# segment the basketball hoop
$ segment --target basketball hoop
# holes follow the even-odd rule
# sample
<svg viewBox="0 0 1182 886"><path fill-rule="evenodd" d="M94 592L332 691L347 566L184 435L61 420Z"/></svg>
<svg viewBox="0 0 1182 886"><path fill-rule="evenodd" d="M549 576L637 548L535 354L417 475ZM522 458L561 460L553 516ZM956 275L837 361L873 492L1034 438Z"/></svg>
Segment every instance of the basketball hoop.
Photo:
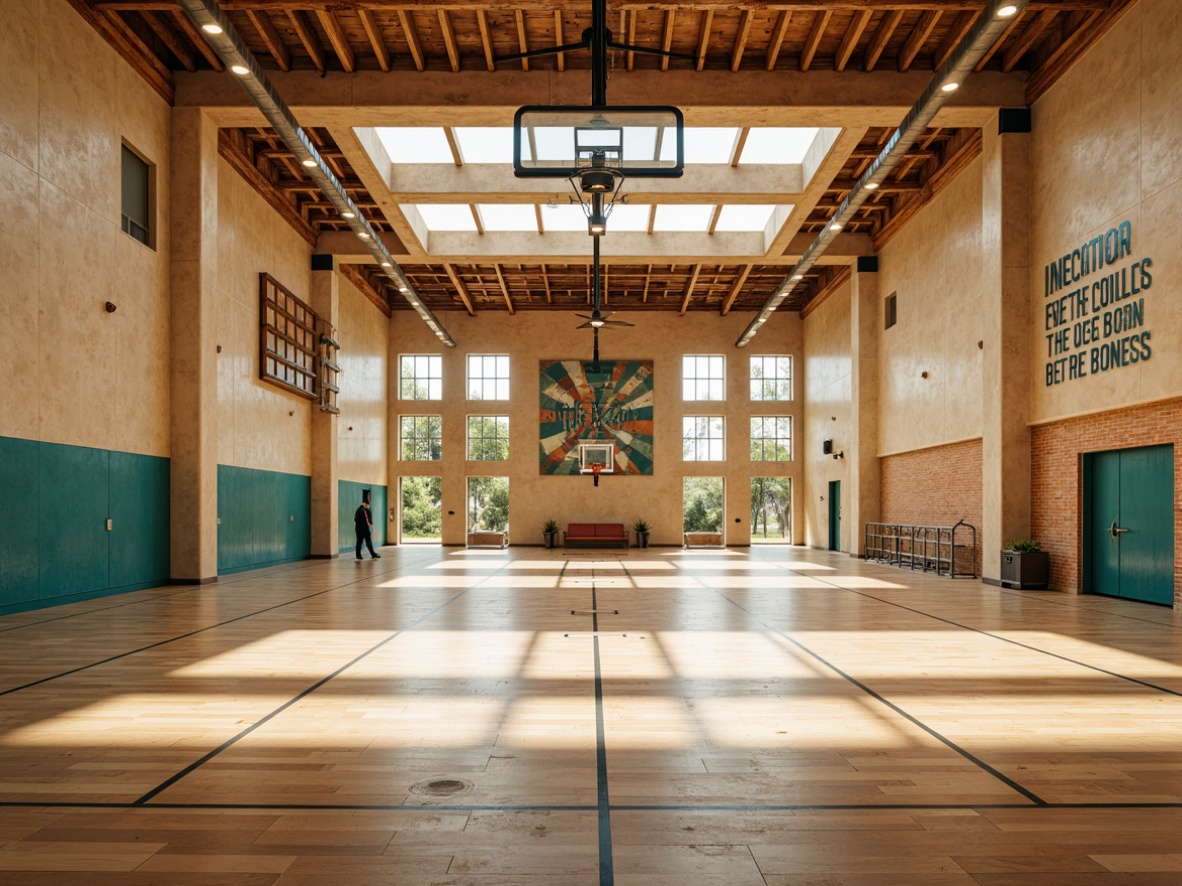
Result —
<svg viewBox="0 0 1182 886"><path fill-rule="evenodd" d="M597 462L593 462L588 466L593 476L593 484L596 488L599 483L599 477L605 466L604 464Z"/></svg>

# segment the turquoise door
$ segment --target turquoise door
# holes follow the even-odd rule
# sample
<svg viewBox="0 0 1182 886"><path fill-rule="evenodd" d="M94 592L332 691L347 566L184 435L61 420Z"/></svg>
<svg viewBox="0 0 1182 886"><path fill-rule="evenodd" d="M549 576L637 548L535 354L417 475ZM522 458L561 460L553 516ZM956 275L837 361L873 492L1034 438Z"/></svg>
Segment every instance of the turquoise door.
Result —
<svg viewBox="0 0 1182 886"><path fill-rule="evenodd" d="M841 506L840 481L829 481L829 544L828 549L832 551L840 551L841 530L840 524L841 518Z"/></svg>
<svg viewBox="0 0 1182 886"><path fill-rule="evenodd" d="M1085 458L1085 521L1089 571L1088 589L1096 593L1167 605L1173 604L1174 528L1173 506L1174 484L1174 457L1172 444L1096 453Z"/></svg>

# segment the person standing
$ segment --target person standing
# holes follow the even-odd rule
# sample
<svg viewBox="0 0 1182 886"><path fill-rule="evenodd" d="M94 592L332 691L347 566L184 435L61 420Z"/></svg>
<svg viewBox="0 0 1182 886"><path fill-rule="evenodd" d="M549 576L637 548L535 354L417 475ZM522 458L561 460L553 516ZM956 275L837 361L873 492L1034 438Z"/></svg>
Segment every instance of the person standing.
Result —
<svg viewBox="0 0 1182 886"><path fill-rule="evenodd" d="M355 526L357 539L355 552L357 561L362 559L362 543L366 545L373 559L379 559L381 555L375 552L372 542L372 522L369 501L363 501L355 513Z"/></svg>

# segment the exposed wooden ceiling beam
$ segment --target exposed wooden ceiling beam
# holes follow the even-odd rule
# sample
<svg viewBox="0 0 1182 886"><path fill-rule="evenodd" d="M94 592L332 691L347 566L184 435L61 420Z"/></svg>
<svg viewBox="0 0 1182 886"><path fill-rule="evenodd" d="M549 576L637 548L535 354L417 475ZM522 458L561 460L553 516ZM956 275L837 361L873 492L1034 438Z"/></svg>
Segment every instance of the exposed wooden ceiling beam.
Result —
<svg viewBox="0 0 1182 886"><path fill-rule="evenodd" d="M923 13L908 37L899 55L897 68L901 72L908 71L940 19L941 12L929 10Z"/></svg>
<svg viewBox="0 0 1182 886"><path fill-rule="evenodd" d="M452 71L459 72L460 68L460 58L455 33L448 10L440 9L438 14L441 30Z"/></svg>
<svg viewBox="0 0 1182 886"><path fill-rule="evenodd" d="M899 10L892 10L885 13L869 44L866 49L863 62L863 69L868 72L873 71L881 55L903 16L903 12Z"/></svg>
<svg viewBox="0 0 1182 886"><path fill-rule="evenodd" d="M456 167L462 167L464 163L460 146L453 127L444 127L443 130L445 137L452 155L453 161Z"/></svg>
<svg viewBox="0 0 1182 886"><path fill-rule="evenodd" d="M326 69L326 61L323 48L311 25L311 22L306 12L296 9L288 9L287 13L289 21L317 70L323 74Z"/></svg>
<svg viewBox="0 0 1182 886"><path fill-rule="evenodd" d="M520 8L515 11L515 16L520 53L525 53L529 51L529 47L528 42L524 19L524 13ZM522 71L529 71L529 60L526 56L521 59Z"/></svg>
<svg viewBox="0 0 1182 886"><path fill-rule="evenodd" d="M250 10L246 14L275 62L282 71L289 71L291 67L291 57L286 45L266 12L262 11Z"/></svg>
<svg viewBox="0 0 1182 886"><path fill-rule="evenodd" d="M357 12L372 48L378 61L380 69L384 72L389 72L391 68L391 56L381 31L380 27L372 10L360 7Z"/></svg>
<svg viewBox="0 0 1182 886"><path fill-rule="evenodd" d="M495 71L496 67L495 62L495 57L486 10L480 9L477 12L477 18L487 70L491 72Z"/></svg>
<svg viewBox="0 0 1182 886"><path fill-rule="evenodd" d="M562 10L556 8L554 12L555 45L564 45L565 42L563 36L563 15ZM561 72L565 72L565 53L560 52L556 54L557 71Z"/></svg>
<svg viewBox="0 0 1182 886"><path fill-rule="evenodd" d="M414 61L417 71L425 71L425 59L420 40L417 34L412 15L410 10L399 8L398 13L398 18L408 44L408 48Z"/></svg>
<svg viewBox="0 0 1182 886"><path fill-rule="evenodd" d="M478 206L475 204L469 204L470 211L473 217L478 234L484 234L485 232L483 223Z"/></svg>
<svg viewBox="0 0 1182 886"><path fill-rule="evenodd" d="M672 44L674 29L675 13L675 9L669 9L665 11L664 35L663 36L662 47L665 52L670 51ZM667 55L661 57L661 71L668 71L669 58Z"/></svg>
<svg viewBox="0 0 1182 886"><path fill-rule="evenodd" d="M1007 73L1013 69L1034 43L1058 16L1058 12L1054 10L1044 10L1037 15L1026 27L1018 38L1007 47L1003 55L1002 70Z"/></svg>
<svg viewBox="0 0 1182 886"><path fill-rule="evenodd" d="M505 303L510 314L513 315L517 313L502 271L501 266L498 262L494 267L496 275Z"/></svg>
<svg viewBox="0 0 1182 886"><path fill-rule="evenodd" d="M714 235L723 206L722 204L716 204L713 208L707 229L707 234Z"/></svg>
<svg viewBox="0 0 1182 886"><path fill-rule="evenodd" d="M701 71L703 70L710 40L714 11L710 9L703 12L703 20L700 31L697 52L696 70Z"/></svg>
<svg viewBox="0 0 1182 886"><path fill-rule="evenodd" d="M188 72L196 71L196 60L192 51L185 44L169 23L169 19L162 13L147 11L142 14L143 19Z"/></svg>
<svg viewBox="0 0 1182 886"><path fill-rule="evenodd" d="M998 37L992 46L982 56L978 63L974 68L974 72L981 72L996 53L1009 38L1018 26L1028 12L1032 12L1029 4L1026 9L1013 17L1009 24Z"/></svg>
<svg viewBox="0 0 1182 886"><path fill-rule="evenodd" d="M731 72L737 72L741 65L742 59L750 33L753 13L749 9L745 9L741 14L736 36L731 55L730 68Z"/></svg>
<svg viewBox="0 0 1182 886"><path fill-rule="evenodd" d="M1026 90L1027 103L1031 104L1046 91L1073 61L1103 37L1137 0L1112 0L1104 8L1087 17L1084 23L1063 40L1049 56L1041 59L1038 66L1028 79Z"/></svg>
<svg viewBox="0 0 1182 886"><path fill-rule="evenodd" d="M317 10L316 14L342 66L346 72L351 73L356 69L354 53L343 30L332 9Z"/></svg>
<svg viewBox="0 0 1182 886"><path fill-rule="evenodd" d="M737 134L732 149L729 164L732 168L737 167L740 162L742 153L750 132L751 127L741 127Z"/></svg>
<svg viewBox="0 0 1182 886"><path fill-rule="evenodd" d="M702 268L702 264L695 264L683 298L679 313L683 316L686 312Z"/></svg>
<svg viewBox="0 0 1182 886"><path fill-rule="evenodd" d="M804 72L809 70L832 14L831 9L817 12L811 30L802 50L800 60L800 70Z"/></svg>
<svg viewBox="0 0 1182 886"><path fill-rule="evenodd" d="M190 40L214 70L218 72L224 71L224 64L204 38L201 32L177 6L169 10L175 24Z"/></svg>
<svg viewBox="0 0 1182 886"><path fill-rule="evenodd" d="M541 235L545 233L541 204L534 204L535 217L538 235Z"/></svg>
<svg viewBox="0 0 1182 886"><path fill-rule="evenodd" d="M788 26L791 20L792 12L788 10L781 10L769 41L765 61L765 67L769 72L775 68Z"/></svg>
<svg viewBox="0 0 1182 886"><path fill-rule="evenodd" d="M747 264L736 279L724 300L720 312L722 316L727 315L731 309L754 265Z"/></svg>
<svg viewBox="0 0 1182 886"><path fill-rule="evenodd" d="M454 268L451 264L443 264L444 269L456 290L469 316L475 316L475 309L470 294L458 276Z"/></svg>
<svg viewBox="0 0 1182 886"><path fill-rule="evenodd" d="M343 263L338 265L338 272L345 278L388 317L392 315L389 301L367 276L356 266ZM386 289L383 284L382 289Z"/></svg>
<svg viewBox="0 0 1182 886"><path fill-rule="evenodd" d="M286 196L274 188L271 180L258 169L252 160L233 139L229 131L223 129L218 132L218 153L300 236L312 246L316 245L319 235L315 228L309 224Z"/></svg>
<svg viewBox="0 0 1182 886"><path fill-rule="evenodd" d="M978 13L973 11L965 11L958 14L946 33L944 38L935 52L933 59L933 69L937 70L942 67L971 26L977 17Z"/></svg>
<svg viewBox="0 0 1182 886"><path fill-rule="evenodd" d="M841 42L835 60L835 69L839 72L844 71L860 39L870 20L871 11L863 10L856 13Z"/></svg>

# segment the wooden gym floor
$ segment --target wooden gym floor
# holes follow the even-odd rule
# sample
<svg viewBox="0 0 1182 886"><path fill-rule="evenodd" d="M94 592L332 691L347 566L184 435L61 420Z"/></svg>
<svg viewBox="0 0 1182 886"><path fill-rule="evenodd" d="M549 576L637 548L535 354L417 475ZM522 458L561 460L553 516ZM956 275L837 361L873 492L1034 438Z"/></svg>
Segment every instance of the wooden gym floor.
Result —
<svg viewBox="0 0 1182 886"><path fill-rule="evenodd" d="M786 547L699 551L464 550L406 546L386 549L382 561L313 561L226 577L214 587L157 589L0 618L0 883L17 884L276 884L735 886L839 886L1180 884L1182 873L1182 620L1169 609L1104 598L1010 591L862 563L846 556Z"/></svg>

